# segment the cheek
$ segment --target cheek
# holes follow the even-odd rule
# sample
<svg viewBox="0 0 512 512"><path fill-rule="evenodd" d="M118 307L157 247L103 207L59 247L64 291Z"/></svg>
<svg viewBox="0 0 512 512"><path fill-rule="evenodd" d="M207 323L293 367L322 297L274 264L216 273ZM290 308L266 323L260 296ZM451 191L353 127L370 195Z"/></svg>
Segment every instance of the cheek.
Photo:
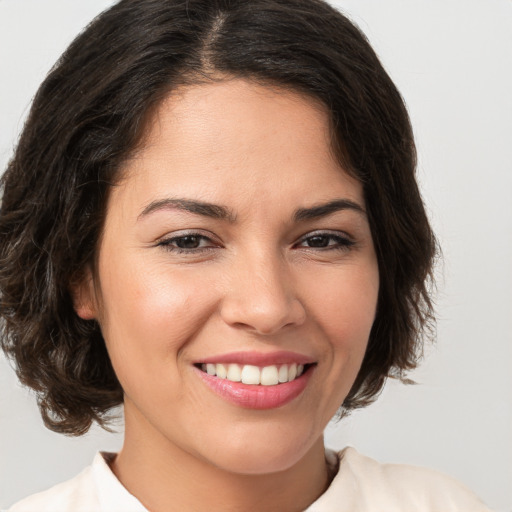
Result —
<svg viewBox="0 0 512 512"><path fill-rule="evenodd" d="M215 306L215 298L211 291L214 287L205 286L203 281L194 279L185 272L171 272L167 269L163 270L159 265L146 265L141 272L133 271L129 274L121 275L121 268L131 268L119 261L117 267L105 272L102 282L102 301L104 305L100 322L112 362L120 380L141 378L153 375L163 378L168 378L168 363L176 360L180 355L180 351L195 334Z"/></svg>
<svg viewBox="0 0 512 512"><path fill-rule="evenodd" d="M370 327L375 317L379 287L379 278L376 264L369 265L348 265L341 269L328 269L322 273L317 273L310 289L315 291L311 301L315 306L327 325L337 325L346 329L358 331L360 328L363 332Z"/></svg>
<svg viewBox="0 0 512 512"><path fill-rule="evenodd" d="M322 330L327 342L326 349L330 351L333 365L355 367L359 368L364 355L372 326L375 318L379 286L378 270L375 263L362 266L350 266L340 269L327 269L311 283L309 296L310 312Z"/></svg>

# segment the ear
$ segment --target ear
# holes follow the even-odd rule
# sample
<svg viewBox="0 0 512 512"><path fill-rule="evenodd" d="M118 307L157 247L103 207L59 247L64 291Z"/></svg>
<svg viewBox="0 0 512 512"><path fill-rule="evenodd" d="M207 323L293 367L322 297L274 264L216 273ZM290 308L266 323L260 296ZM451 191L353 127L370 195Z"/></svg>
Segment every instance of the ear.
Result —
<svg viewBox="0 0 512 512"><path fill-rule="evenodd" d="M74 310L81 319L88 320L97 319L97 308L95 298L94 282L91 269L87 268L84 272L72 280L69 288L73 303Z"/></svg>

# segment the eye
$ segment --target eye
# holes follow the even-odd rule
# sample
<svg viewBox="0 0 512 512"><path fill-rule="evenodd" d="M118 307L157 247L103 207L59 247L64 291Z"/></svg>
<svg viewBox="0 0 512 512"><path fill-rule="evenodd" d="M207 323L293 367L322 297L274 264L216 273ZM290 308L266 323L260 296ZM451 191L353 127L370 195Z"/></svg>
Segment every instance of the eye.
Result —
<svg viewBox="0 0 512 512"><path fill-rule="evenodd" d="M310 249L329 250L347 250L356 243L350 239L345 235L338 232L337 233L327 232L319 232L315 233L309 234L304 237L298 242L297 247Z"/></svg>
<svg viewBox="0 0 512 512"><path fill-rule="evenodd" d="M214 242L207 236L196 233L188 233L168 238L159 241L157 245L169 251L179 253L193 253L213 249L219 245Z"/></svg>
<svg viewBox="0 0 512 512"><path fill-rule="evenodd" d="M204 243L204 238L196 235L188 235L183 237L175 238L173 241L178 248L183 249L196 249L200 247L202 242Z"/></svg>

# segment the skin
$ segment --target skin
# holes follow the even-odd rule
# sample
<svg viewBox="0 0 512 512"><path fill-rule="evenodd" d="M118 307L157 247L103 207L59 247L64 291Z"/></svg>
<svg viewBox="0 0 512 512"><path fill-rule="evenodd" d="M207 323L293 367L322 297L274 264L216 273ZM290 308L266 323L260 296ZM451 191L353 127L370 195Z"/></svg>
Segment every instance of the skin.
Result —
<svg viewBox="0 0 512 512"><path fill-rule="evenodd" d="M379 276L361 185L342 169L330 152L328 118L321 105L301 95L237 78L175 90L157 110L141 151L123 167L123 180L111 190L95 276L75 290L75 308L81 317L98 319L117 375L125 393L125 444L111 467L124 486L151 511L186 510L301 511L323 493L330 481L324 458L323 431L349 391L361 365L376 310ZM218 396L199 379L193 364L207 357L242 351L269 353L284 349L308 356L316 362L305 391L285 406L266 410L243 409ZM214 218L170 205L155 207L155 202L178 198L221 205L229 214L227 218ZM297 209L309 208L341 199L356 205L309 219L294 219ZM176 249L188 241L189 248Z"/></svg>

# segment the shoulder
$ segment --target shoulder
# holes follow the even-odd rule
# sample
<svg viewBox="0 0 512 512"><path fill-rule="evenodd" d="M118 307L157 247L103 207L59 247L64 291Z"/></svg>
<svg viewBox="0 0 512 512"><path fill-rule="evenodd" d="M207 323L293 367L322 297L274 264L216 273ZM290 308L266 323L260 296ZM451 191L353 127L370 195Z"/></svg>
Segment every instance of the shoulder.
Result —
<svg viewBox="0 0 512 512"><path fill-rule="evenodd" d="M99 505L92 475L92 468L89 466L78 475L70 480L56 485L47 490L28 497L18 502L5 512L88 512L99 509Z"/></svg>
<svg viewBox="0 0 512 512"><path fill-rule="evenodd" d="M456 480L433 470L414 466L397 464L382 464L357 452L354 448L349 447L336 454L339 462L339 470L330 487L317 503L322 506L313 506L310 512L334 511L368 512L377 511L408 512L412 510L416 512L490 512L488 508L468 489Z"/></svg>
<svg viewBox="0 0 512 512"><path fill-rule="evenodd" d="M147 512L143 505L131 494L124 487L111 470L108 464L117 454L104 452L98 452L95 457L92 464L73 479L57 485L45 491L29 497L17 503L5 512L97 512L101 511L116 512Z"/></svg>

